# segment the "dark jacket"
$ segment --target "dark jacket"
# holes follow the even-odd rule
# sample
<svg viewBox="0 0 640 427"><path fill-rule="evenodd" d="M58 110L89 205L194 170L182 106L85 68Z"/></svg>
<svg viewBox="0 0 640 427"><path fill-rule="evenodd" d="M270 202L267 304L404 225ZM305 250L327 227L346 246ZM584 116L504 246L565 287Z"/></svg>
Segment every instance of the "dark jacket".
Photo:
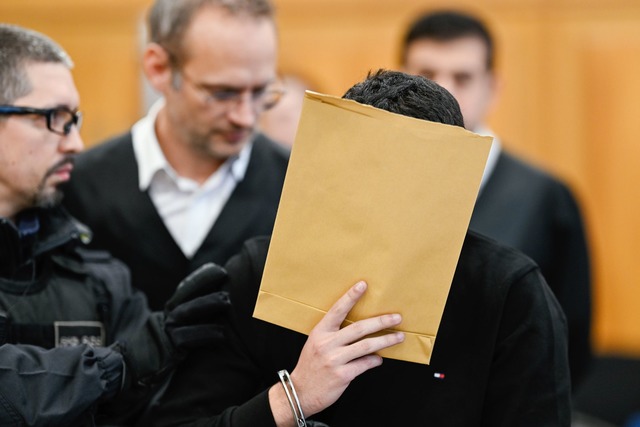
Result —
<svg viewBox="0 0 640 427"><path fill-rule="evenodd" d="M570 426L570 383L567 359L566 324L563 313L535 263L517 251L470 232L465 240L437 335L430 366L385 358L384 364L357 377L334 405L313 418L333 426L406 426L410 425L512 427ZM248 242L240 255L231 259L226 267L229 273L233 315L228 347L219 351L194 353L178 370L166 394L154 411L155 417L149 425L164 426L194 423L199 426L274 426L265 389L277 382L277 370L284 369L293 370L306 339L304 335L255 319L252 315L266 258L268 239L255 239Z"/></svg>
<svg viewBox="0 0 640 427"><path fill-rule="evenodd" d="M26 211L18 217L18 227L4 218L0 219L0 310L5 321L2 326L4 340L0 348L0 425L74 426L105 422L121 422L141 410L157 382L161 381L160 371L173 360L164 337L162 315L150 313L143 295L132 290L127 268L106 253L86 250L82 241L90 238L87 228L81 225L60 208ZM128 364L126 376L123 369L124 361L132 355L134 347L145 354L135 360L145 360L144 364ZM97 405L108 400L118 401L121 397L123 403L109 408ZM132 380L145 382L145 386L121 388Z"/></svg>

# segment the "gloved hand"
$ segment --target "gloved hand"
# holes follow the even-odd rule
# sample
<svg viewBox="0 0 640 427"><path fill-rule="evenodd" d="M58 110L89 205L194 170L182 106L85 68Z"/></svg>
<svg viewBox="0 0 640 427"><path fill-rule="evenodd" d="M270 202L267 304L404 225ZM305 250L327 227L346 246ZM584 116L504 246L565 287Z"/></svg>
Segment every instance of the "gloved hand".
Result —
<svg viewBox="0 0 640 427"><path fill-rule="evenodd" d="M221 290L228 278L226 271L215 263L207 263L202 266L192 273L180 283L175 293L165 305L165 331L176 348L180 350L187 350L205 346L216 345L223 339L227 313L230 306L229 292Z"/></svg>
<svg viewBox="0 0 640 427"><path fill-rule="evenodd" d="M122 392L132 396L130 401L135 401L137 393L146 394L149 387L161 386L168 374L190 349L217 344L223 339L227 313L230 306L229 294L221 288L227 281L227 274L223 268L213 263L207 263L192 273L179 284L174 294L166 304L164 312L153 312L143 327L135 329L130 335L121 338L110 347L124 356L126 370L123 383Z"/></svg>

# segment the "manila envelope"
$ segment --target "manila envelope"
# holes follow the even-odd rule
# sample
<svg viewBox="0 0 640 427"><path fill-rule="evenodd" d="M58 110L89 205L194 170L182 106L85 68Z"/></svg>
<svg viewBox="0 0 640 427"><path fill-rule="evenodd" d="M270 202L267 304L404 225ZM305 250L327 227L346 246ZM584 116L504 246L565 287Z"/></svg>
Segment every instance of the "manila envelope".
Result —
<svg viewBox="0 0 640 427"><path fill-rule="evenodd" d="M255 317L307 335L338 298L357 281L366 280L369 289L347 317L346 323L386 313L400 313L404 319L397 329L405 332L405 342L380 352L383 357L428 364L478 190L492 139L474 134L458 127L414 119L350 101L307 91L301 117L287 172L255 310Z"/></svg>

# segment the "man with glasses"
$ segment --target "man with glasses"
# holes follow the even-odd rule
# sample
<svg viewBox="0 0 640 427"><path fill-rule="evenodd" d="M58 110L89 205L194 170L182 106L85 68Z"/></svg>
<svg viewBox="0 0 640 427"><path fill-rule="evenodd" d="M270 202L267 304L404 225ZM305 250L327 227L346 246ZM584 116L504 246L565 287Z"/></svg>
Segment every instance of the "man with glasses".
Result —
<svg viewBox="0 0 640 427"><path fill-rule="evenodd" d="M160 309L173 292L178 280L208 260L223 265L230 256L239 251L244 240L257 235L271 234L288 160L288 151L256 131L256 124L261 113L276 104L282 93L276 74L277 37L272 7L268 0L156 0L148 16L150 40L142 59L144 73L152 86L162 94L162 99L127 133L102 144L79 156L73 178L66 192L65 202L70 212L88 225L95 234L94 247L107 249L131 268L134 286L146 292L151 308Z"/></svg>

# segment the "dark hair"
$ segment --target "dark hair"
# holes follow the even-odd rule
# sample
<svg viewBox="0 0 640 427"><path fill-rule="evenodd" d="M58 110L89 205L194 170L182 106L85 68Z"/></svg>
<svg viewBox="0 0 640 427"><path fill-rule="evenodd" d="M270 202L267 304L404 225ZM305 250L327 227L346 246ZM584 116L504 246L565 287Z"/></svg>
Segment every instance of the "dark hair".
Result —
<svg viewBox="0 0 640 427"><path fill-rule="evenodd" d="M33 63L59 63L71 69L73 64L66 52L56 43L48 37L38 32L17 26L6 24L0 24L0 104L10 104L16 99L26 95L32 90L31 84L25 70L26 65Z"/></svg>
<svg viewBox="0 0 640 427"><path fill-rule="evenodd" d="M185 59L186 52L184 51L183 42L185 35L194 16L199 10L205 7L217 7L225 10L232 16L247 16L257 18L273 19L274 9L270 0L156 0L148 13L149 41L159 44L169 52L174 67L178 67Z"/></svg>
<svg viewBox="0 0 640 427"><path fill-rule="evenodd" d="M365 80L352 86L342 97L391 112L419 119L451 125L464 127L463 118L457 101L449 92L434 82L421 76L410 75L405 73L380 69L376 73L369 72Z"/></svg>
<svg viewBox="0 0 640 427"><path fill-rule="evenodd" d="M401 51L401 63L405 63L406 59L406 55L409 45L416 40L427 39L432 39L438 41L449 41L465 37L476 37L484 42L486 49L486 64L487 70L493 70L494 64L494 43L491 35L488 29L482 21L475 17L464 13L453 11L437 11L422 15L411 24L404 38Z"/></svg>

